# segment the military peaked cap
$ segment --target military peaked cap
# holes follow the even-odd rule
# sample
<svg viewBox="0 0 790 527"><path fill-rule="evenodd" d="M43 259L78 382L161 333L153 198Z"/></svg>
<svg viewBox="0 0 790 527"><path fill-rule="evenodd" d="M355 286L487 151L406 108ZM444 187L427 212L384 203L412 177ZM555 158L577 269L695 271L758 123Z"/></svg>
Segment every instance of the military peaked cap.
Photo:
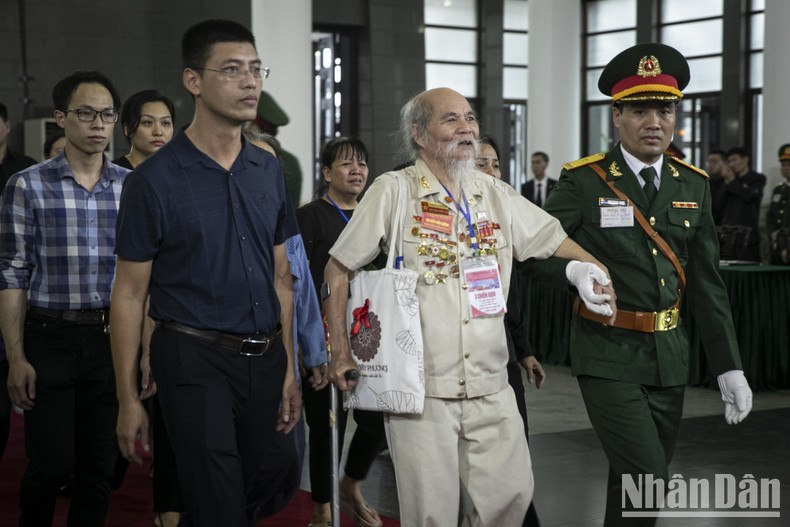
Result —
<svg viewBox="0 0 790 527"><path fill-rule="evenodd" d="M287 125L289 122L289 117L268 92L262 90L257 107L257 116L272 125L277 127Z"/></svg>
<svg viewBox="0 0 790 527"><path fill-rule="evenodd" d="M790 144L786 144L779 148L779 160L781 161L790 160Z"/></svg>
<svg viewBox="0 0 790 527"><path fill-rule="evenodd" d="M610 61L604 69L599 79L598 88L604 94L612 97L612 104L621 101L640 101L653 100L674 101L682 98L682 90L688 85L690 78L689 66L685 58L678 50L664 44L650 43L636 45L621 52Z"/></svg>

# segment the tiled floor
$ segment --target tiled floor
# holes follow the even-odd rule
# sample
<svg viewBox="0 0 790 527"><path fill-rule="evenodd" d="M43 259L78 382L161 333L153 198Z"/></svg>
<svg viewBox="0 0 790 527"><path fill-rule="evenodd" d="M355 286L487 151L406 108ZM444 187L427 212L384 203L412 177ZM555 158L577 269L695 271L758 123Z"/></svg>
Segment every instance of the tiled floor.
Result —
<svg viewBox="0 0 790 527"><path fill-rule="evenodd" d="M723 408L718 391L705 388L688 388L686 395L683 426L673 462L670 468L672 474L681 474L686 478L713 478L715 474L732 474L738 482L748 473L757 478L776 478L781 481L781 518L661 518L657 524L662 527L767 527L790 525L790 393L786 391L756 393L754 403L754 412L739 426L728 426L723 419ZM538 391L528 386L527 401L530 423L530 442L536 482L535 502L543 527L591 527L602 525L607 467L606 459L587 418L577 384L566 367L550 366L547 370L547 383ZM366 498L385 515L397 517L397 498L391 461L385 452L379 457L364 485ZM305 473L303 488L310 487ZM349 420L349 435L353 429L353 420Z"/></svg>

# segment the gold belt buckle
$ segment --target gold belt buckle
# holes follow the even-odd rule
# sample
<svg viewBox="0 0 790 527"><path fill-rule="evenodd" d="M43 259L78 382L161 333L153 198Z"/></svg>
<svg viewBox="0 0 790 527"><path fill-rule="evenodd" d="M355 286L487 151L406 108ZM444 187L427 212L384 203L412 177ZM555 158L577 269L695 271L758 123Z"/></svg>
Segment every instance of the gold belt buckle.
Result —
<svg viewBox="0 0 790 527"><path fill-rule="evenodd" d="M661 331L667 331L675 329L677 327L679 316L679 308L671 308L669 309L663 310L655 314L655 318L654 331L658 332Z"/></svg>

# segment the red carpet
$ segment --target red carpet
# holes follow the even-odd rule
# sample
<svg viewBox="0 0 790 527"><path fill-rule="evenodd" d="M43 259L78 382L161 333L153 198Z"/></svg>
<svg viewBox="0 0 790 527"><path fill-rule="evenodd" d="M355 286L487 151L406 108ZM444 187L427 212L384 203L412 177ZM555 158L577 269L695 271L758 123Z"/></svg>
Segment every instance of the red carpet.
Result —
<svg viewBox="0 0 790 527"><path fill-rule="evenodd" d="M152 508L151 485L149 475L150 463L145 462L143 466L131 465L121 488L113 492L105 527L152 527L154 519ZM18 501L19 483L26 464L23 435L23 418L13 413L10 435L6 451L0 463L0 527L10 527L16 525L18 518ZM300 490L288 507L277 515L260 521L256 527L306 527L310 520L311 505L309 493ZM68 501L59 497L53 527L65 527ZM400 522L387 518L382 518L385 527L398 527ZM343 516L342 527L351 527L354 523L348 518Z"/></svg>

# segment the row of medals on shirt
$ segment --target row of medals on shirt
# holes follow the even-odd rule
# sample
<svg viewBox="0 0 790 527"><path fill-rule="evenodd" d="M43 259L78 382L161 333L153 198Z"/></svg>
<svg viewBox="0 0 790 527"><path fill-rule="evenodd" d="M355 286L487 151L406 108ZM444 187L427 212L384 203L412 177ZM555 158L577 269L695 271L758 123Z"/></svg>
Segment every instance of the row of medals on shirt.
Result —
<svg viewBox="0 0 790 527"><path fill-rule="evenodd" d="M422 262L427 269L422 275L425 285L445 284L448 277L459 278L460 272L458 257L456 253L457 242L444 237L440 233L421 231L422 216L414 215L413 219L414 225L411 230L412 235L421 239L421 243L416 246L418 256L429 258ZM471 237L468 232L458 232L458 242L466 245L468 251L474 256L496 255L497 251L494 230L501 228L498 223L491 222L486 219L482 219L472 225L475 238ZM473 245L477 241L478 249L474 252ZM448 203L452 201L448 196L444 198ZM463 251L459 255L464 256Z"/></svg>

